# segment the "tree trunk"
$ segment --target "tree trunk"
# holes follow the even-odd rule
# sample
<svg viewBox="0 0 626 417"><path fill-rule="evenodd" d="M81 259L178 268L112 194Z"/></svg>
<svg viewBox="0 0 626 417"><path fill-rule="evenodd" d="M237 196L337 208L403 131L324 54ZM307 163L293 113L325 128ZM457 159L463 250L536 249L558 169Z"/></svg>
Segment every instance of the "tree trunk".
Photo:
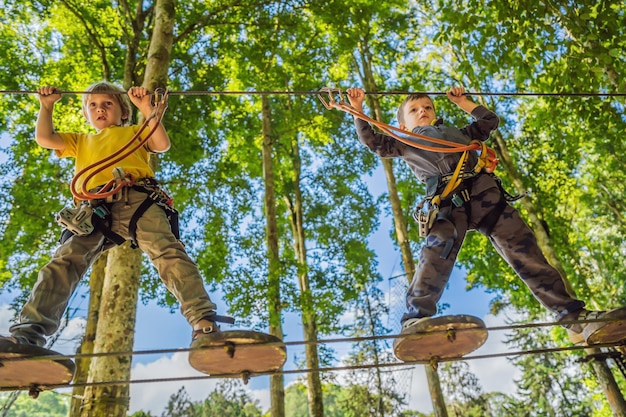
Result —
<svg viewBox="0 0 626 417"><path fill-rule="evenodd" d="M376 378L376 385L378 393L376 408L378 417L385 417L385 406L384 395L385 393L383 384L382 371L380 365L380 359L378 342L374 339L372 342L374 347L373 352L375 369L374 367ZM375 337L377 327L374 318L370 297L366 289L363 290L365 298L366 309L370 330L369 334Z"/></svg>
<svg viewBox="0 0 626 417"><path fill-rule="evenodd" d="M95 356L92 360L88 382L129 381L132 362L132 350L134 342L134 331L142 253L138 250L130 250L127 244L111 249L109 253L100 309L100 318L94 346L94 353L129 352L125 354L106 356ZM101 416L114 417L125 417L129 407L129 383L86 386L81 417Z"/></svg>
<svg viewBox="0 0 626 417"><path fill-rule="evenodd" d="M613 413L614 417L626 417L626 402L608 365L605 360L593 359L591 363L592 368L596 375L599 383L603 390ZM589 354L598 354L602 352L601 349L595 348L589 348L584 350Z"/></svg>
<svg viewBox="0 0 626 417"><path fill-rule="evenodd" d="M280 280L280 264L275 192L274 183L273 158L271 130L271 119L269 99L264 95L262 99L262 130L263 138L262 147L263 173L265 189L264 204L266 219L266 239L269 265L268 278L268 304L270 321L269 326L270 334L282 340L283 336L281 314L282 310L281 303ZM271 417L284 417L285 413L284 400L284 379L282 374L270 375Z"/></svg>
<svg viewBox="0 0 626 417"><path fill-rule="evenodd" d="M563 267L550 241L548 233L540 219L540 217L531 201L527 198L522 198L520 201L527 213L531 224L539 245L549 263L558 271L563 278L565 283L566 289L571 296L576 296L569 280L565 278L567 276ZM513 183L515 188L518 193L522 194L526 192L521 176L509 153L505 141L500 132L497 131L492 134L497 145L493 147L498 151L500 162L506 171L509 178Z"/></svg>
<svg viewBox="0 0 626 417"><path fill-rule="evenodd" d="M105 269L107 261L107 253L100 256L92 266L89 281L89 302L86 327L81 343L76 353L83 355L92 354L94 351L94 345L99 317L102 295L102 290L105 274ZM76 361L76 369L73 384L81 384L87 382L91 359L88 357L79 357ZM80 385L73 387L70 408L69 417L79 417L81 414L81 409L82 403L81 399L84 395L85 387Z"/></svg>
<svg viewBox="0 0 626 417"><path fill-rule="evenodd" d="M550 264L558 270L564 280L566 288L569 294L575 297L575 293L552 244L549 236L546 230L543 226L535 207L529 199L523 198L522 203L527 212L534 232L537 237L538 244ZM615 380L613 375L606 362L593 361L592 366L599 383L603 390L608 402L616 416L626 416L626 402ZM512 181L518 193L523 193L526 191L523 185L520 174L512 160L507 148L506 143L499 132L495 132L498 153L501 161L509 177Z"/></svg>
<svg viewBox="0 0 626 417"><path fill-rule="evenodd" d="M107 352L133 352L136 311L140 282L142 251L130 249L128 244L111 249L109 253L100 312L100 319L94 347L94 353ZM150 90L167 85L167 77L172 45L176 0L157 0L155 4L154 18L154 27L148 53L148 59L142 85ZM121 384L86 387L83 408L81 416L86 417L90 416L125 417L129 406L129 385ZM132 362L132 354L106 357L93 357L88 382L112 381L129 381ZM130 87L134 80L124 79L125 88ZM125 65L129 66L135 62L128 60ZM125 76L129 77L132 71L125 71Z"/></svg>
<svg viewBox="0 0 626 417"><path fill-rule="evenodd" d="M305 342L313 342L318 339L317 326L317 321L308 275L306 244L306 236L304 228L302 195L300 186L301 170L301 162L297 137L295 137L292 144L292 155L294 179L293 189L294 195L294 201L288 203L291 214L291 222L294 238L294 247L298 263L299 286L301 294L302 312L302 320ZM319 372L308 372L306 376L307 380L309 417L323 417L324 413L322 384ZM318 345L306 343L305 348L306 365L308 369L319 369Z"/></svg>

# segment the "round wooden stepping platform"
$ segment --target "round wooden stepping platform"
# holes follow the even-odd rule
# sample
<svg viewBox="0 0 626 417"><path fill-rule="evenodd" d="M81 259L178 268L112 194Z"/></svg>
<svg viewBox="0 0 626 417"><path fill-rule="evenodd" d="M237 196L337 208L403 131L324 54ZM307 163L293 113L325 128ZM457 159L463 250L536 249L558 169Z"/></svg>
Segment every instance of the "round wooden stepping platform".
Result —
<svg viewBox="0 0 626 417"><path fill-rule="evenodd" d="M461 357L479 348L486 341L488 334L483 321L477 317L466 315L455 315L453 316L443 316L424 320L412 326L412 333L399 336L394 343L394 354L400 360L408 362L417 361L430 361L434 359L456 358Z"/></svg>
<svg viewBox="0 0 626 417"><path fill-rule="evenodd" d="M615 342L626 341L626 307L620 308L608 311L602 318L603 321L593 322L587 323L583 331L583 335L589 345Z"/></svg>
<svg viewBox="0 0 626 417"><path fill-rule="evenodd" d="M41 391L70 383L73 378L75 370L75 364L71 360L62 358L60 353L32 345L14 343L5 339L0 339L0 391L27 390L32 397L36 398Z"/></svg>
<svg viewBox="0 0 626 417"><path fill-rule="evenodd" d="M198 338L192 342L189 354L189 363L198 371L211 375L220 375L234 377L244 377L244 382L248 381L247 376L251 374L272 372L280 369L286 360L286 348L280 339L271 335L253 331L234 330L211 333Z"/></svg>

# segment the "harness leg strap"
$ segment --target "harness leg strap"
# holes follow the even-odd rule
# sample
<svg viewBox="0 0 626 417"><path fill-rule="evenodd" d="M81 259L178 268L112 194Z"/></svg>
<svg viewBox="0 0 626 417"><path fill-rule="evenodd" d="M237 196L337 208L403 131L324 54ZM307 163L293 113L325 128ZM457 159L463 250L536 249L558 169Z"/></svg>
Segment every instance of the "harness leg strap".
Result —
<svg viewBox="0 0 626 417"><path fill-rule="evenodd" d="M508 205L503 196L501 198L493 209L481 220L477 226L477 230L481 233L487 236L490 236L497 222L502 214L504 210Z"/></svg>
<svg viewBox="0 0 626 417"><path fill-rule="evenodd" d="M449 215L440 211L437 216L436 222L443 221L449 222L452 226L453 232L450 238L447 239L444 247L440 255L440 259L447 259L449 256L456 240L458 236L458 232L454 223L451 219Z"/></svg>
<svg viewBox="0 0 626 417"><path fill-rule="evenodd" d="M131 247L138 247L136 240L137 222L152 204L157 204L161 209L165 211L169 221L172 232L178 241L180 239L180 235L178 217L178 211L172 207L161 204L156 200L157 196L154 192L136 187L134 187L135 189L148 194L146 198L133 214L129 223L129 235L131 242Z"/></svg>

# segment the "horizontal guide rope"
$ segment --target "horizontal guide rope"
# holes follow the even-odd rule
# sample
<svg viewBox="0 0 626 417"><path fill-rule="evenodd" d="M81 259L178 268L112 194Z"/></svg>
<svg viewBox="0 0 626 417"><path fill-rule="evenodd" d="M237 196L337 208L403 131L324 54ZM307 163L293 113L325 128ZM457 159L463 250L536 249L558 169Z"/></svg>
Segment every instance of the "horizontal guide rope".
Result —
<svg viewBox="0 0 626 417"><path fill-rule="evenodd" d="M165 354L172 353L187 352L191 350L190 348L171 348L169 349L143 350L141 351L124 351L61 355L32 356L24 357L9 357L1 359L6 362L29 360L50 360L71 359L118 356ZM383 335L325 339L310 341L263 342L246 345L248 347L277 346L320 345L323 344L358 342L392 339L405 336L401 334L393 334L389 335ZM596 319L554 322L548 322L528 323L500 326L485 327L484 330L489 332L546 327L557 325L580 323L607 322L618 320L614 319ZM592 345L591 347L599 347L616 346L626 345L626 339L625 341L616 343ZM416 333L416 334L447 333L447 329L440 330L431 330L427 332ZM459 329L453 329L457 332L466 332L475 331L477 328L463 328ZM201 350L212 350L223 349L222 345L201 348ZM564 350L572 350L590 347L591 346L576 346L572 348L557 348Z"/></svg>
<svg viewBox="0 0 626 417"><path fill-rule="evenodd" d="M625 97L626 93L621 93L579 92L555 92L551 93L533 92L467 92L466 95L471 96L530 96L577 97ZM317 95L321 91L168 91L169 96L176 95ZM403 95L416 94L439 95L446 95L446 92L437 92L433 91L429 92L411 91L384 91L380 92L365 92L366 95ZM37 90L0 90L0 94L38 94ZM61 90L59 94L91 94L91 92L83 91L65 91Z"/></svg>
<svg viewBox="0 0 626 417"><path fill-rule="evenodd" d="M148 383L184 381L193 381L197 380L231 378L237 376L241 376L246 378L258 376L273 375L287 375L309 373L345 371L349 371L382 368L393 368L406 367L412 365L433 365L433 360L429 361L401 362L386 362L375 364L366 364L346 366L311 368L284 370L265 372L257 372L229 374L190 376L163 378L86 382L52 385L46 385L48 389L94 386L103 386ZM460 357L446 358L436 358L435 363L454 362L516 356L566 352L586 349L590 346L570 346L566 347L558 347L515 351L481 355L472 355ZM608 343L593 345L594 348L621 346L621 344Z"/></svg>

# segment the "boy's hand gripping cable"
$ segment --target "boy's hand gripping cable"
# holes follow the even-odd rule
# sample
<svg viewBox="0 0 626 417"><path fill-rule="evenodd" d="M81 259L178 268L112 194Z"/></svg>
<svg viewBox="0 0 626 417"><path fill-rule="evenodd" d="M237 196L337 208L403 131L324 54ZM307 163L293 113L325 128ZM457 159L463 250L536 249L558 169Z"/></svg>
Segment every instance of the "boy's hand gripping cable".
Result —
<svg viewBox="0 0 626 417"><path fill-rule="evenodd" d="M145 120L139 129L127 144L111 155L86 167L77 173L71 181L70 188L73 195L77 200L85 200L104 199L114 195L120 191L123 187L129 187L134 184L134 180L129 174L125 174L121 168L113 168L113 178L96 192L91 192L85 188L89 180L98 173L110 167L130 155L138 149L144 146L158 127L167 108L168 91L159 88L155 90L153 99L154 105L152 112ZM149 123L152 119L156 120L154 127L150 130L145 138L140 140L142 132L148 128ZM77 180L81 177L86 175L79 192L76 188ZM136 140L139 140L135 145L131 147Z"/></svg>

